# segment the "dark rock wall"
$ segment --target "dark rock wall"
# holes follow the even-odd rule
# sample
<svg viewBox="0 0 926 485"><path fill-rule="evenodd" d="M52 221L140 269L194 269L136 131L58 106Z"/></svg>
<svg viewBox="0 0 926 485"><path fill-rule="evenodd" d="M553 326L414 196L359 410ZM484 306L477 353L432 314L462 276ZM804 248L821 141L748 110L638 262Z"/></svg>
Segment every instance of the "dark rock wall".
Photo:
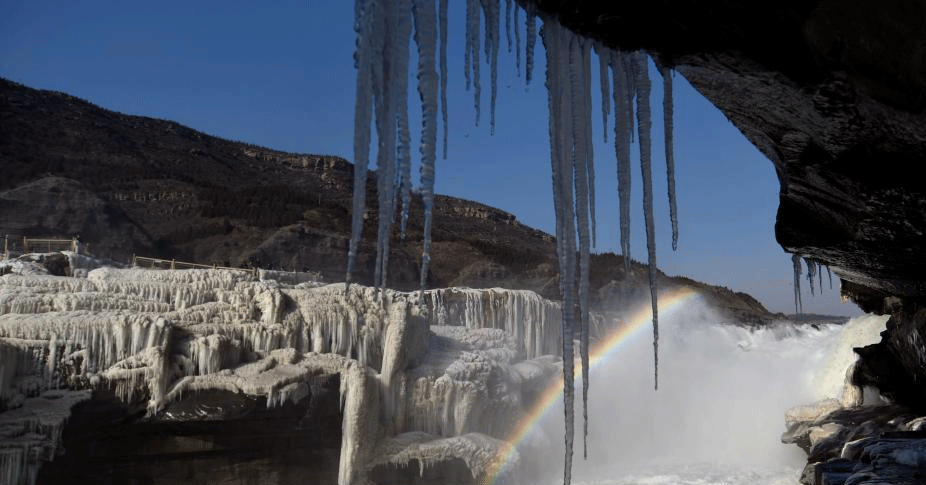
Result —
<svg viewBox="0 0 926 485"><path fill-rule="evenodd" d="M62 454L40 468L36 483L40 485L73 484L129 484L164 485L182 483L220 483L232 485L259 485L267 483L293 483L336 484L341 438L338 380L334 375L327 393L307 397L298 403L268 408L265 400L228 392L209 391L190 395L154 417L146 418L143 406L130 407L104 391L95 391L92 399L76 406L64 429Z"/></svg>

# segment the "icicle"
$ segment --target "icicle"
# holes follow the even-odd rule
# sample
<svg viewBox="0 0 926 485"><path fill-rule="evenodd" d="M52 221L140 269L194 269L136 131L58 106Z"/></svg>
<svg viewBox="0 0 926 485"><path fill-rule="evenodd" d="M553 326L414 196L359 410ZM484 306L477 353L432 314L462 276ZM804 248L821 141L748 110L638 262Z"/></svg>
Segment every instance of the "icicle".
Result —
<svg viewBox="0 0 926 485"><path fill-rule="evenodd" d="M557 225L557 251L560 268L560 285L563 298L563 360L565 435L565 452L564 483L568 485L571 479L574 431L574 349L573 345L575 318L576 267L575 212L573 204L574 148L571 137L573 131L571 97L567 91L569 87L569 47L565 29L556 22L544 22L541 36L547 53L547 69L546 82L548 90L549 121L554 197Z"/></svg>
<svg viewBox="0 0 926 485"><path fill-rule="evenodd" d="M424 236L420 282L421 290L426 286L431 243L430 234L433 203L434 170L436 155L436 145L437 123L436 117L437 103L437 79L434 71L435 55L434 8L433 0L414 0L415 18L415 41L418 47L419 64L418 69L418 88L422 104L423 117L420 150L422 159L421 170L421 192L424 209ZM441 0L442 5L447 0Z"/></svg>
<svg viewBox="0 0 926 485"><path fill-rule="evenodd" d="M794 278L793 282L795 301L795 310L796 314L802 314L802 305L800 291L800 277L802 273L800 256L796 254L792 254L792 261Z"/></svg>
<svg viewBox="0 0 926 485"><path fill-rule="evenodd" d="M495 118L497 91L497 67L499 43L500 43L499 34L500 12L499 0L481 0L485 21L485 55L490 65L490 134L494 135L495 125ZM478 118L478 107L477 109L477 120Z"/></svg>
<svg viewBox="0 0 926 485"><path fill-rule="evenodd" d="M822 295L823 291L822 282L822 273L823 273L822 269L824 266L819 260L815 260L816 266L817 266L817 270L819 289L820 294Z"/></svg>
<svg viewBox="0 0 926 485"><path fill-rule="evenodd" d="M633 53L634 69L634 83L637 96L637 108L638 128L640 140L640 151L643 186L644 215L647 237L647 242L650 288L653 318L654 352L654 388L658 390L658 334L657 277L654 216L653 215L653 203L650 134L651 119L649 102L650 92L650 82L648 74L647 57L641 53Z"/></svg>
<svg viewBox="0 0 926 485"><path fill-rule="evenodd" d="M372 90L371 80L374 51L373 26L376 15L372 10L373 6L371 0L356 0L355 5L355 30L357 34L356 49L354 56L357 73L355 99L354 148L354 173L352 231L349 246L346 280L346 285L350 285L353 269L356 262L357 250L362 234L365 205L367 170L369 156Z"/></svg>
<svg viewBox="0 0 926 485"><path fill-rule="evenodd" d="M675 169L673 135L673 101L672 70L667 67L660 66L660 73L663 79L663 89L664 93L663 100L664 135L668 193L670 216L672 227L672 249L677 251L678 241L678 222L676 196Z"/></svg>
<svg viewBox="0 0 926 485"><path fill-rule="evenodd" d="M582 66L583 92L582 96L583 102L582 120L584 125L582 136L582 143L585 149L586 167L588 186L588 193L587 197L589 206L588 219L590 223L592 248L597 245L596 211L594 182L595 178L593 155L592 121L591 116L592 111L591 94L591 52L590 41L582 40Z"/></svg>
<svg viewBox="0 0 926 485"><path fill-rule="evenodd" d="M392 0L385 9L385 42L382 59L381 74L382 87L380 101L377 108L377 137L378 141L377 172L379 204L377 250L376 266L374 272L374 285L381 289L386 287L390 238L395 211L396 199L396 185L397 155L402 149L403 136L408 137L406 123L406 133L402 135L402 111L407 112L407 105L409 44L411 33L411 0ZM397 124L399 129L398 140L396 134Z"/></svg>
<svg viewBox="0 0 926 485"><path fill-rule="evenodd" d="M466 13L464 59L464 74L466 90L471 89L472 79L472 48L474 32L478 32L478 19L477 22L477 27L474 29L471 24L471 19L475 17L476 0L466 0Z"/></svg>
<svg viewBox="0 0 926 485"><path fill-rule="evenodd" d="M440 51L439 55L440 59L440 101L442 114L443 128L443 158L447 160L448 140L448 119L447 96L447 79L448 75L447 62L447 6L448 0L439 0L439 15ZM426 219L430 215L426 213ZM430 233L426 232L426 238Z"/></svg>
<svg viewBox="0 0 926 485"><path fill-rule="evenodd" d="M625 272L629 277L631 256L630 247L630 223L631 173L630 146L632 134L632 98L626 94L631 91L632 80L629 76L624 59L625 55L619 51L612 53L613 88L612 92L615 108L615 123L614 132L615 153L617 161L617 171L620 219L620 240Z"/></svg>
<svg viewBox="0 0 926 485"><path fill-rule="evenodd" d="M507 49L510 54L512 50L512 36L511 32L512 12L512 0L505 0L506 4L506 16L505 21L506 31Z"/></svg>
<svg viewBox="0 0 926 485"><path fill-rule="evenodd" d="M829 266L825 266L827 273L829 281L829 287L831 291L833 288L832 279L832 275Z"/></svg>
<svg viewBox="0 0 926 485"><path fill-rule="evenodd" d="M808 258L804 258L804 261L807 267L807 274L811 295L814 296L814 279L816 271L816 262L812 259Z"/></svg>
<svg viewBox="0 0 926 485"><path fill-rule="evenodd" d="M520 66L521 52L520 47L521 41L520 33L519 14L520 8L515 4L514 12L514 16L513 20L515 37L515 51L516 69L516 73L517 77L520 77Z"/></svg>
<svg viewBox="0 0 926 485"><path fill-rule="evenodd" d="M411 161L410 146L411 142L410 137L407 104L407 84L403 93L396 93L399 98L399 108L397 111L397 119L399 143L397 151L398 159L398 176L397 181L400 191L399 195L401 199L402 205L400 217L400 237L404 242L411 201ZM406 60L406 72L407 70L407 58Z"/></svg>
<svg viewBox="0 0 926 485"><path fill-rule="evenodd" d="M534 46L536 34L536 15L530 11L526 11L526 37L525 41L526 45L525 66L525 77L526 85L530 84L532 77L534 50Z"/></svg>
<svg viewBox="0 0 926 485"><path fill-rule="evenodd" d="M611 62L611 50L606 48L597 43L595 48L599 61L599 81L601 92L601 108L602 114L603 136L604 142L607 143L607 122L610 109L610 83L608 74L608 70Z"/></svg>
<svg viewBox="0 0 926 485"><path fill-rule="evenodd" d="M480 78L479 45L480 36L479 32L480 20L480 8L478 4L479 0L467 0L467 19L466 26L467 54L465 62L469 63L469 72L471 72L472 84L474 93L475 125L478 127L480 116L481 81ZM467 89L469 89L469 82L467 82Z"/></svg>
<svg viewBox="0 0 926 485"><path fill-rule="evenodd" d="M632 109L634 97L637 95L635 81L635 72L636 68L633 60L634 56L629 54L622 57L622 61L627 78L626 88L623 92L627 99L627 105L630 110L628 113L629 131L630 135L629 141L634 142L634 135L633 131L634 125L634 121Z"/></svg>
<svg viewBox="0 0 926 485"><path fill-rule="evenodd" d="M588 41L583 40L570 33L570 74L572 105L573 133L576 198L575 206L578 225L579 249L579 276L578 280L580 340L580 353L582 369L583 393L583 456L587 459L588 414L587 410L589 361L588 350L589 339L588 330L589 292L590 215L594 222L593 186L594 180L592 152L591 101L591 76Z"/></svg>

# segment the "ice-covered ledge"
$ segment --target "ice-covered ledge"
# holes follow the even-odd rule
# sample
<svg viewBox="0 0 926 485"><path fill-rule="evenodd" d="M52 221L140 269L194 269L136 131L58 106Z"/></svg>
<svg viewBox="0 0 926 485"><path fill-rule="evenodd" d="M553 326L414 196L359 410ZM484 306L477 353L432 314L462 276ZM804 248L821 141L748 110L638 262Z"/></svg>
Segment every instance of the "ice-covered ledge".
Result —
<svg viewBox="0 0 926 485"><path fill-rule="evenodd" d="M484 475L486 463L529 404L521 392L557 375L556 359L534 359L531 368L541 369L527 379L518 370L517 363L557 349L560 336L558 305L525 291L452 289L408 294L353 285L348 294L342 285L281 285L271 281L254 281L248 274L213 270L177 271L99 268L80 278L14 273L0 277L0 411L0 419L28 427L33 411L50 402L56 402L56 423L32 449L44 449L40 454L18 445L5 447L0 476L14 477L11 483L41 482L40 466L50 461L52 470L68 415L77 422L106 396L115 395L130 422L148 426L247 418L248 413L305 413L300 422L327 418L317 410L320 402L335 402L341 430L338 483L367 483L369 467L400 467L411 464L426 470L464 463L474 480ZM396 437L418 432L406 448L396 449ZM147 410L132 418L131 409ZM331 382L340 382L334 397Z"/></svg>

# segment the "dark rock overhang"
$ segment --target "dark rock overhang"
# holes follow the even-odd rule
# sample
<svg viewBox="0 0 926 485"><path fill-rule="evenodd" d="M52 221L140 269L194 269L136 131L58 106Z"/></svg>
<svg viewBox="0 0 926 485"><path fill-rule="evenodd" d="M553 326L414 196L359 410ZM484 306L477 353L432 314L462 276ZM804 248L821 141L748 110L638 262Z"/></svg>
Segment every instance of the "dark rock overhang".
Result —
<svg viewBox="0 0 926 485"><path fill-rule="evenodd" d="M829 265L843 280L854 284L850 296L869 309L881 308L883 295L893 295L918 304L926 300L926 258L920 257L926 247L926 190L919 176L919 165L926 156L926 5L922 2L804 1L766 2L719 0L673 0L637 2L518 0L521 5L555 18L570 29L615 48L648 51L659 62L673 67L724 113L737 128L774 163L781 185L776 237L785 250Z"/></svg>

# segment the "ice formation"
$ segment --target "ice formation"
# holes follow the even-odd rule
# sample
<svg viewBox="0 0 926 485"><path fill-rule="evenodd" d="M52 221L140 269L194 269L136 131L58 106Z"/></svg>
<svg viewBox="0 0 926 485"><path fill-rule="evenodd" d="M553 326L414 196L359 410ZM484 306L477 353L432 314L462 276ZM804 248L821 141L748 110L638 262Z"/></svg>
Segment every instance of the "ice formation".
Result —
<svg viewBox="0 0 926 485"><path fill-rule="evenodd" d="M415 14L415 40L419 51L418 87L423 106L421 181L425 217L421 277L421 287L426 285L429 257L436 135L437 81L433 77L435 34L433 0L415 0L413 10L407 0L391 0L384 5L370 0L358 0L356 14L357 46L357 106L355 120L355 173L353 226L348 258L348 281L355 265L357 245L361 236L372 111L375 106L378 148L379 226L374 280L377 287L385 286L389 236L399 187L403 201L402 234L406 223L407 108L400 71L407 76L409 16ZM543 42L546 49L551 159L557 228L556 232L563 301L562 345L564 379L571 384L573 373L573 338L578 336L584 376L588 375L588 254L596 239L594 175L591 136L591 42L562 27L554 18L544 20ZM629 272L630 246L630 144L633 140L634 112L637 117L653 319L654 386L658 388L658 329L655 234L653 209L648 60L644 53L624 53L596 44L605 130L613 94L615 138L620 206L621 248ZM480 46L490 70L490 130L494 130L501 14L500 0L466 0L464 71L467 89L472 87L477 125L481 109ZM664 90L665 147L673 249L677 248L678 231L672 138L672 78L669 66L659 66ZM440 35L440 94L446 150L446 0L440 0L437 18ZM528 84L532 77L536 13L530 8L526 12L525 80ZM573 390L566 384L567 484L571 452ZM506 39L511 49L512 2L506 1L505 19ZM519 7L514 6L515 40L520 64ZM395 149L399 151L400 176L396 177ZM583 403L588 391L588 381L583 376ZM574 256L578 252L578 268Z"/></svg>
<svg viewBox="0 0 926 485"><path fill-rule="evenodd" d="M62 431L74 405L90 398L90 391L47 391L40 396L25 399L19 407L0 413L0 483L14 485L35 483L42 462L52 460L58 454ZM2 341L0 341L0 357L2 357Z"/></svg>
<svg viewBox="0 0 926 485"><path fill-rule="evenodd" d="M573 111L573 97L571 93L571 61L577 36L555 22L544 23L542 38L547 55L547 80L550 142L556 224L557 253L560 270L560 289L563 296L563 364L566 460L564 471L564 482L569 484L571 477L572 453L574 430L574 390L573 386L574 372L575 300L577 275L575 262L576 246L575 229L576 213L573 192L577 157L582 155L576 153L576 135L573 127L578 114Z"/></svg>
<svg viewBox="0 0 926 485"><path fill-rule="evenodd" d="M802 305L800 291L800 283L801 269L800 256L796 254L792 255L792 260L794 280L793 280L795 304L795 314L802 314Z"/></svg>
<svg viewBox="0 0 926 485"><path fill-rule="evenodd" d="M384 445L381 454L372 462L372 467L388 465L405 467L417 461L419 475L423 476L428 468L451 457L458 457L463 459L474 479L478 478L477 471L487 469L495 457L504 447L504 442L479 433L473 433L447 438L443 438L427 433L418 431L401 434L387 441Z"/></svg>
<svg viewBox="0 0 926 485"><path fill-rule="evenodd" d="M805 263L807 267L807 272L808 284L812 297L814 294L814 279L816 275L817 270L817 266L816 262L812 259L808 258L803 258Z"/></svg>
<svg viewBox="0 0 926 485"><path fill-rule="evenodd" d="M104 268L90 271L87 278L8 274L0 278L0 425L0 476L8 483L32 483L42 461L53 460L63 426L73 404L88 398L90 389L111 389L123 402L145 405L150 419L183 420L190 412L176 406L204 391L227 392L263 400L270 407L299 402L312 395L323 376L340 375L343 437L339 475L341 484L363 483L374 464L397 466L415 459L423 468L457 458L465 460L473 476L484 474L501 441L533 403L527 399L551 383L559 369L558 351L560 333L559 306L528 291L451 289L404 293L352 285L289 285L257 280L251 273L216 270L170 271ZM396 449L403 436L428 436ZM54 412L44 409L57 402Z"/></svg>
<svg viewBox="0 0 926 485"><path fill-rule="evenodd" d="M415 40L418 46L419 66L418 70L419 92L422 103L423 118L420 149L421 157L421 194L424 211L424 235L422 261L420 277L420 285L423 289L427 281L431 239L430 235L433 206L434 176L436 158L437 128L436 114L437 110L437 76L434 70L435 40L434 27L434 8L432 0L415 0ZM446 69L446 0L441 0L441 20L440 33L441 39L440 64L443 77ZM444 122L444 149L446 158L446 129L447 123L446 100L446 80L441 80L441 103Z"/></svg>
<svg viewBox="0 0 926 485"><path fill-rule="evenodd" d="M822 295L823 289L823 271L825 270L828 276L830 289L832 289L832 274L829 267L825 265L820 261L816 259L804 257L804 258L797 254L792 254L793 278L793 282L795 299L795 312L799 314L803 313L801 297L801 286L800 279L803 273L802 270L801 260L803 259L807 269L807 279L812 297L815 293L814 286L814 278L816 277L819 291Z"/></svg>
<svg viewBox="0 0 926 485"><path fill-rule="evenodd" d="M643 192L644 215L646 232L648 258L649 280L653 320L654 348L654 388L658 389L658 312L656 279L657 275L655 239L655 225L653 211L653 203L650 132L651 125L649 99L650 91L650 83L648 73L647 57L640 53L632 54L634 84L637 102L637 112Z"/></svg>
<svg viewBox="0 0 926 485"><path fill-rule="evenodd" d="M543 298L533 292L525 290L486 289L482 290L464 288L433 289L423 293L422 306L427 309L435 325L443 325L460 326L471 329L488 328L502 330L514 337L520 354L523 358L532 359L545 355L559 353L562 345L562 322L561 305Z"/></svg>
<svg viewBox="0 0 926 485"><path fill-rule="evenodd" d="M442 114L443 128L443 158L447 159L448 121L447 98L447 35L447 0L439 0L439 6L438 14L439 20L439 41L440 97L440 103ZM425 237L430 237L429 232L425 231ZM429 221L429 216L426 215L424 220ZM424 177L422 177L422 185L425 185Z"/></svg>
<svg viewBox="0 0 926 485"><path fill-rule="evenodd" d="M660 66L659 71L663 79L663 95L664 145L667 175L667 185L672 231L672 249L677 251L678 241L678 224L675 177L675 168L673 138L674 128L673 124L674 110L672 79L672 70L664 66Z"/></svg>

